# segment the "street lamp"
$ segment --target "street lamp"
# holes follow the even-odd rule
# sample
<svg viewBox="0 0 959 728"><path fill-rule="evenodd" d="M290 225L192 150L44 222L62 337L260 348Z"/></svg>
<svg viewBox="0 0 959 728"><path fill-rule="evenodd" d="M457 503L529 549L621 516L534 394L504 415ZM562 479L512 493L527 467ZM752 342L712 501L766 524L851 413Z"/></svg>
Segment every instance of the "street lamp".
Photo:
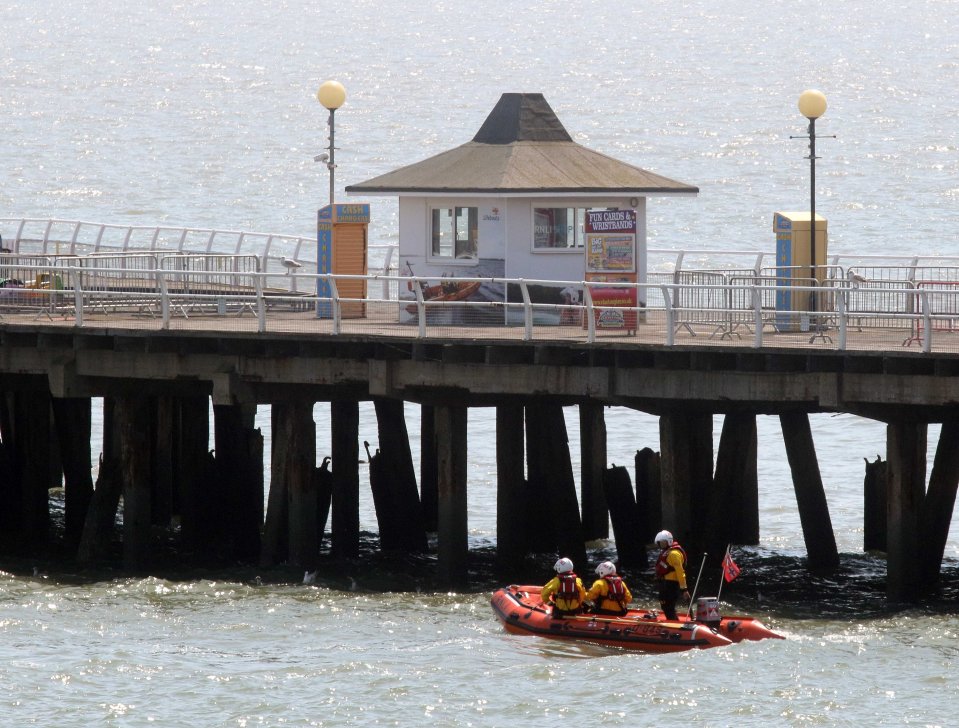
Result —
<svg viewBox="0 0 959 728"><path fill-rule="evenodd" d="M334 123L334 115L336 110L342 106L346 99L346 91L343 85L336 81L329 80L323 83L317 91L317 99L329 112L328 124L329 128L329 139L328 156L326 160L326 165L329 171L329 203L332 209L334 202L334 172L335 168ZM322 156L317 158L322 161Z"/></svg>
<svg viewBox="0 0 959 728"><path fill-rule="evenodd" d="M827 107L826 96L821 91L809 89L802 92L798 100L798 107L801 114L809 120L808 135L809 141L810 183L810 259L811 277L816 285L817 278L816 263L816 224L815 191L815 162L816 158L815 145L816 140L815 121L825 113ZM817 305L815 293L813 293L810 307L812 311L817 311Z"/></svg>

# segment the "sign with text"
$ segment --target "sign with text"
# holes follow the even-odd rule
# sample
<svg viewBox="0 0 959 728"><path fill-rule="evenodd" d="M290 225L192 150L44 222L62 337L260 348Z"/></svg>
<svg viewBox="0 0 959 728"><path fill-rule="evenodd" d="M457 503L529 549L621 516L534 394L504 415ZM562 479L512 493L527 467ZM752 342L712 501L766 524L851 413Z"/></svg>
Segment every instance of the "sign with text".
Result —
<svg viewBox="0 0 959 728"><path fill-rule="evenodd" d="M637 219L635 210L612 210L587 210L585 222L586 252L586 272L613 273L636 272L636 237Z"/></svg>
<svg viewBox="0 0 959 728"><path fill-rule="evenodd" d="M614 275L588 274L586 279L591 282L616 283L628 284L621 286L591 286L590 291L594 308L595 325L599 329L624 329L630 333L635 333L638 321L637 308L637 289L630 284L635 283L635 274Z"/></svg>

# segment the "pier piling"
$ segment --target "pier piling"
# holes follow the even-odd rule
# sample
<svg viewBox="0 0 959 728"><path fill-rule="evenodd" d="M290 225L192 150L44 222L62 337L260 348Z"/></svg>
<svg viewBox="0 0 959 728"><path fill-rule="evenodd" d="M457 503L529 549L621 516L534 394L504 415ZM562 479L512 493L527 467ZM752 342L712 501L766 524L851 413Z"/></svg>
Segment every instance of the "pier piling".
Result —
<svg viewBox="0 0 959 728"><path fill-rule="evenodd" d="M496 452L497 496L496 501L497 571L503 579L511 579L518 574L518 568L528 550L527 531L528 508L526 483L524 477L524 411L522 405L498 405L496 409Z"/></svg>
<svg viewBox="0 0 959 728"><path fill-rule="evenodd" d="M757 442L756 416L751 413L729 413L724 418L717 456L714 483L713 510L717 514L713 522L719 526L716 541L709 547L712 553L728 544L754 545L759 543L760 533L758 497Z"/></svg>
<svg viewBox="0 0 959 728"><path fill-rule="evenodd" d="M607 462L607 433L603 406L599 404L589 403L579 405L581 468L581 489L583 534L586 541L609 538L609 515L603 488L603 477Z"/></svg>
<svg viewBox="0 0 959 728"><path fill-rule="evenodd" d="M91 444L92 410L90 398L52 398L52 404L55 426L59 442L64 475L65 542L72 551L79 545L88 508L93 495L93 482L91 470Z"/></svg>
<svg viewBox="0 0 959 728"><path fill-rule="evenodd" d="M447 587L458 587L466 585L468 562L467 482L467 408L461 406L437 405L435 409L438 486L438 540L437 571L440 584Z"/></svg>
<svg viewBox="0 0 959 728"><path fill-rule="evenodd" d="M864 496L864 531L863 550L886 552L887 521L886 512L888 466L878 455L876 461L870 462L865 457Z"/></svg>
<svg viewBox="0 0 959 728"><path fill-rule="evenodd" d="M359 554L359 409L358 402L352 399L332 400L330 407L332 468L333 487L331 509L332 532L331 545L334 555L340 558L353 558Z"/></svg>
<svg viewBox="0 0 959 728"><path fill-rule="evenodd" d="M887 597L894 601L913 601L921 591L921 570L915 564L920 557L920 513L925 493L927 424L904 419L887 424L887 457L888 461L887 500Z"/></svg>
<svg viewBox="0 0 959 728"><path fill-rule="evenodd" d="M836 567L839 562L837 549L813 440L808 415L804 412L790 412L779 415L803 532L809 567L830 569Z"/></svg>

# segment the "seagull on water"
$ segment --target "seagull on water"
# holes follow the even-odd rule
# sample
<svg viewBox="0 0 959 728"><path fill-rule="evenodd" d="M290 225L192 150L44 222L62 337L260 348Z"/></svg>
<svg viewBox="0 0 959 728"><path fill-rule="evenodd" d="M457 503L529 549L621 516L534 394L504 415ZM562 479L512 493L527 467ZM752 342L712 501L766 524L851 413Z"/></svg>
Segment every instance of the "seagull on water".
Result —
<svg viewBox="0 0 959 728"><path fill-rule="evenodd" d="M281 264L287 269L287 273L290 273L297 269L301 268L303 264L293 259L283 257L281 260Z"/></svg>

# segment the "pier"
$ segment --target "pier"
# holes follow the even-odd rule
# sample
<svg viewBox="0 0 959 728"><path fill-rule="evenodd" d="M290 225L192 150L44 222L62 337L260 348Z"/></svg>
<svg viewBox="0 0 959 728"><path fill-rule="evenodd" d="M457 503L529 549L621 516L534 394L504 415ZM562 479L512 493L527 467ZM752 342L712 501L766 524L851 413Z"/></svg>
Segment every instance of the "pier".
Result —
<svg viewBox="0 0 959 728"><path fill-rule="evenodd" d="M835 284L831 311L813 312L813 325L775 328L768 307L693 307L676 303L700 290L691 283L646 284L651 293L632 330L590 326L600 315L588 302L557 307L574 313L549 325L537 321L527 301L489 303L501 323L462 314L477 304L414 302L415 321L400 324L396 290L418 290L416 278L370 276L364 317L339 317L335 295L328 318L317 318L315 276L300 276L298 290L271 293L265 274L247 270L229 291L209 288L225 271L191 271L206 284L182 291L164 284L159 269L149 287L89 286L76 265L7 260L63 281L58 288L33 288L34 300L0 305L0 360L3 550L23 552L49 536L49 487L65 483L66 541L81 564L102 558L122 495L124 566L147 569L157 546L155 529L178 519L182 553L212 553L243 563L288 563L312 571L325 538L334 554L348 558L358 554L359 441L357 403L372 399L380 426L377 507L382 547L416 552L426 548L425 532L436 532L439 579L452 587L466 580L468 408L487 408L497 423L497 561L504 578L529 551L559 551L583 560L586 540L607 536L610 521L621 560L641 568L653 532L666 523L692 553L721 553L725 543L758 543L755 416L779 416L811 568L831 568L838 558L807 415L820 412L852 413L887 423L886 473L866 491L869 538L888 554L888 596L909 599L937 578L959 480L956 452L959 415L959 357L944 315L921 307L930 294L878 286L855 312L848 304L864 292ZM604 406L632 408L660 416L659 452L637 452L636 470L610 467L605 454ZM104 438L96 488L90 477L90 410L93 397L104 398ZM273 405L272 473L263 474L263 438L251 419L257 404ZM768 301L768 281L718 284L716 290L737 291L729 300ZM311 412L315 402L329 403L332 442L317 444ZM944 424L927 490L926 430L929 423ZM422 406L422 432L408 433L402 418L402 401ZM923 573L912 565L920 535L937 556ZM582 473L572 473L567 442L577 436L582 444ZM580 432L567 432L560 408L575 405L580 409ZM529 536L530 517L546 507L552 529ZM712 452L712 415L726 415L718 452ZM409 456L409 436L422 437L419 472ZM891 312L880 303L907 299L911 310ZM208 442L210 402L216 442Z"/></svg>

